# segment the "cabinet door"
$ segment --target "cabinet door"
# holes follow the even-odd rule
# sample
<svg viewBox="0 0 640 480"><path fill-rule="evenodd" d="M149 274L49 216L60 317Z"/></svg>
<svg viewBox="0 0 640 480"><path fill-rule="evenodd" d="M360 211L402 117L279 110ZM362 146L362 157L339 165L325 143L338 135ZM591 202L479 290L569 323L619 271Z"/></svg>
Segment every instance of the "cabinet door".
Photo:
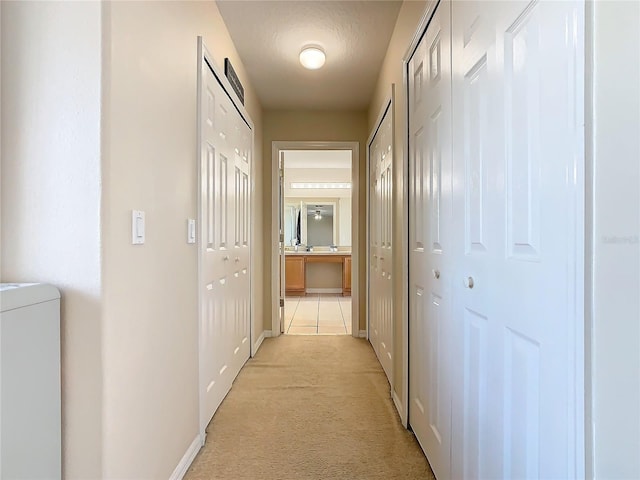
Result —
<svg viewBox="0 0 640 480"><path fill-rule="evenodd" d="M303 256L286 256L285 261L285 277L286 293L297 294L301 294L305 292L305 260Z"/></svg>
<svg viewBox="0 0 640 480"><path fill-rule="evenodd" d="M345 257L344 261L343 270L343 295L347 296L351 295L351 256Z"/></svg>

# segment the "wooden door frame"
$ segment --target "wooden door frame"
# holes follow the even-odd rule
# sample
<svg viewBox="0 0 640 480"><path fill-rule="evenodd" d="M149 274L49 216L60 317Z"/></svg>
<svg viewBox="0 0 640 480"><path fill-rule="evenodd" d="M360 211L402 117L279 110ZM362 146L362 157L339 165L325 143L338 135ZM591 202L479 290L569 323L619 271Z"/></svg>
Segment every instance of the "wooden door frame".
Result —
<svg viewBox="0 0 640 480"><path fill-rule="evenodd" d="M201 328L203 315L201 285L204 279L202 269L202 248L199 229L202 228L203 222L201 180L202 135L203 129L201 112L202 92L204 85L204 76L206 75L208 66L223 89L229 96L232 103L251 130L250 179L249 223L250 259L250 292L249 321L250 357L254 356L257 351L255 334L263 328L255 328L253 323L255 318L255 304L253 292L255 288L255 264L260 260L254 253L254 246L255 235L253 224L256 197L255 192L255 152L256 152L254 123L225 76L204 43L203 37L197 36L197 43L197 145L196 166L197 188L196 202L197 206L197 224L196 245L197 249L198 315L197 321L198 341L198 403L199 415L198 426L201 445L204 445L206 435L203 412L204 396L207 387L204 383L201 375L203 358L203 341Z"/></svg>
<svg viewBox="0 0 640 480"><path fill-rule="evenodd" d="M353 222L355 218L359 218L359 197L360 185L359 170L360 166L359 147L359 142L305 141L272 141L271 181L272 193L271 218L271 278L278 281L271 281L271 313L272 321L271 336L275 337L280 335L279 302L280 298L279 293L280 277L278 244L279 240L278 230L279 206L279 160L281 151L290 150L351 150L352 185L351 200L352 221L351 240L352 273L351 278L352 288L351 292L352 316L352 337L360 337L359 322L360 311L358 298L360 293L359 276L359 228L360 220Z"/></svg>

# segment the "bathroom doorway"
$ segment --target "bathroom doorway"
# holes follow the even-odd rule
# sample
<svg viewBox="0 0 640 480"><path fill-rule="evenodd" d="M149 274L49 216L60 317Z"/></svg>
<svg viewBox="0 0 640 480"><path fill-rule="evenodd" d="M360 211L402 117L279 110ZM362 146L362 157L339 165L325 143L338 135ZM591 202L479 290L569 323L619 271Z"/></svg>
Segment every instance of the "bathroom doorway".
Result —
<svg viewBox="0 0 640 480"><path fill-rule="evenodd" d="M277 197L274 248L275 268L272 292L274 296L274 333L306 335L341 334L359 335L358 317L354 313L358 306L350 298L357 287L357 275L352 275L352 271L356 272L357 252L357 210L354 200L357 196L357 171L354 166L358 161L357 144L323 144L324 148L299 142L291 142L285 145L274 146Z"/></svg>

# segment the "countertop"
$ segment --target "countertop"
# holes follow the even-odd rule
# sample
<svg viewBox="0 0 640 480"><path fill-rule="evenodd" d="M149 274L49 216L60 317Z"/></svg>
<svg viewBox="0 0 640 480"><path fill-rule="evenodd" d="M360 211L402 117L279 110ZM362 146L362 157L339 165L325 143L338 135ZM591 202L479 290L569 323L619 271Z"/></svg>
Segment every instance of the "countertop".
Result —
<svg viewBox="0 0 640 480"><path fill-rule="evenodd" d="M293 251L289 251L285 250L285 256L315 256L319 255L340 256L350 256L352 251L336 251L334 252L326 250L327 251L321 250L315 250L311 252L307 252L306 250L300 250L297 252Z"/></svg>

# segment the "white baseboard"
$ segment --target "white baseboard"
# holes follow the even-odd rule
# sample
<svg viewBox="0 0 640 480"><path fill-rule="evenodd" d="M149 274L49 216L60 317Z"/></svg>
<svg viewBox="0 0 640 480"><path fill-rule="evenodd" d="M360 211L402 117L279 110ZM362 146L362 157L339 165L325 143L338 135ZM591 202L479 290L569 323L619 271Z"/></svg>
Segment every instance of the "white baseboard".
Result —
<svg viewBox="0 0 640 480"><path fill-rule="evenodd" d="M272 337L272 331L270 330L266 330L262 333L264 334L264 338L268 338Z"/></svg>
<svg viewBox="0 0 640 480"><path fill-rule="evenodd" d="M401 399L400 399L395 391L391 387L391 394L393 401L394 404L402 422L403 426L406 428L407 426L406 422L406 418L403 411Z"/></svg>
<svg viewBox="0 0 640 480"><path fill-rule="evenodd" d="M254 345L253 351L253 355L254 357L260 347L266 336L266 331L263 331L256 341ZM269 333L270 335L270 330Z"/></svg>
<svg viewBox="0 0 640 480"><path fill-rule="evenodd" d="M342 294L344 289L340 288L308 288L304 291L307 293L316 294Z"/></svg>
<svg viewBox="0 0 640 480"><path fill-rule="evenodd" d="M360 330L359 333L359 338L367 338L367 331L365 330Z"/></svg>
<svg viewBox="0 0 640 480"><path fill-rule="evenodd" d="M181 460L171 475L169 480L182 480L182 479L191 465L202 445L201 436L198 434L185 453Z"/></svg>

